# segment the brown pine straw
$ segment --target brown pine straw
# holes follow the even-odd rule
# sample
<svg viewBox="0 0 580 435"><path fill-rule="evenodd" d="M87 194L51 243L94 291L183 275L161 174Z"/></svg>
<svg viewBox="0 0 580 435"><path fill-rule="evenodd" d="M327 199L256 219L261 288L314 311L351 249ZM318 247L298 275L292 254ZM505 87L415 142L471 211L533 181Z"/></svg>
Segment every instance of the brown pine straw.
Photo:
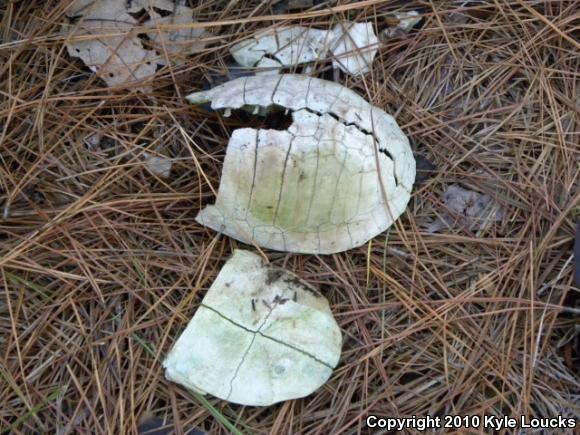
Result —
<svg viewBox="0 0 580 435"><path fill-rule="evenodd" d="M15 433L135 433L141 417L152 415L174 425L178 434L194 427L209 433L302 434L367 433L366 416L481 415L545 417L580 415L578 287L574 287L573 239L580 212L580 151L579 128L580 64L578 34L580 1L501 0L485 2L409 1L324 2L309 10L285 10L264 1L193 1L197 19L213 33L212 44L180 65L164 67L147 84L154 90L146 95L132 87L109 89L79 59L69 57L63 45L66 1L6 1L0 3L0 256L0 431ZM327 28L341 20L372 21L380 31L404 2L404 10L420 9L424 20L412 33L383 39L371 72L361 78L332 73L328 60L316 65L314 75L337 80L395 116L412 143L413 151L436 166L425 182L416 186L406 213L391 229L360 248L327 257L263 251L272 264L286 267L322 290L329 300L345 337L341 361L328 383L309 397L264 408L242 407L208 396L202 398L165 379L161 362L234 248L254 249L196 224L195 213L215 198L227 140L240 121L185 104L184 95L224 80L231 65L228 47L259 29L290 24ZM473 231L459 225L428 234L429 222L446 212L441 194L450 183L491 196L507 210L504 219ZM145 168L144 152L172 157L173 169L168 180L154 176ZM104 135L98 148L86 147L86 137L99 132ZM480 428L457 433L491 432Z"/></svg>

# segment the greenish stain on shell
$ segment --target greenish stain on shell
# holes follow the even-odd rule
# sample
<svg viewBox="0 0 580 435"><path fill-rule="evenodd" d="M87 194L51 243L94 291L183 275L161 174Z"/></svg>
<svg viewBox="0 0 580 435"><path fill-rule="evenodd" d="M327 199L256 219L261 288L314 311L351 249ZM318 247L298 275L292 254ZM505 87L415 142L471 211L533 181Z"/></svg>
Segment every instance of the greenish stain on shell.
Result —
<svg viewBox="0 0 580 435"><path fill-rule="evenodd" d="M211 394L219 398L244 405L267 406L277 402L307 396L326 382L339 360L342 342L341 332L330 310L328 302L317 290L289 271L264 264L260 256L247 251L237 250L223 267L204 298L201 305L163 362L167 378L196 391Z"/></svg>
<svg viewBox="0 0 580 435"><path fill-rule="evenodd" d="M296 75L268 76L246 77L226 83L217 88L188 97L189 101L211 100L213 109L224 110L264 107L282 108L292 114L293 123L285 130L242 128L234 131L229 141L216 203L198 213L197 221L238 240L277 250L321 254L338 252L361 245L390 226L406 207L415 175L415 163L407 139L390 116L339 84L309 77Z"/></svg>

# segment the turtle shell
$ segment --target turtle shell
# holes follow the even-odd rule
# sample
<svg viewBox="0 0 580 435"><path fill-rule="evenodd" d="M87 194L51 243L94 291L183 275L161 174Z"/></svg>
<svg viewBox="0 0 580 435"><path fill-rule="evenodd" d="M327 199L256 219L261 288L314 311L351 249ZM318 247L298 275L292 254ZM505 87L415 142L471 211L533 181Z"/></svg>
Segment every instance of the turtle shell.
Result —
<svg viewBox="0 0 580 435"><path fill-rule="evenodd" d="M207 91L195 93L186 98L197 105L211 100L211 108L225 110L254 108L257 114L275 105L291 112L293 123L285 130L242 128L234 131L228 143L216 204L204 208L195 218L199 223L246 243L281 251L321 254L341 252L361 245L385 230L403 213L409 200L415 176L415 162L408 140L392 116L372 105L356 93L339 84L303 75L284 74L263 76L241 77Z"/></svg>
<svg viewBox="0 0 580 435"><path fill-rule="evenodd" d="M201 305L163 362L167 378L201 393L208 393L225 400L244 405L264 406L309 395L327 381L339 360L342 342L340 329L330 310L328 302L317 290L289 271L264 264L261 257L248 251L235 250L234 255L224 266L204 298Z"/></svg>

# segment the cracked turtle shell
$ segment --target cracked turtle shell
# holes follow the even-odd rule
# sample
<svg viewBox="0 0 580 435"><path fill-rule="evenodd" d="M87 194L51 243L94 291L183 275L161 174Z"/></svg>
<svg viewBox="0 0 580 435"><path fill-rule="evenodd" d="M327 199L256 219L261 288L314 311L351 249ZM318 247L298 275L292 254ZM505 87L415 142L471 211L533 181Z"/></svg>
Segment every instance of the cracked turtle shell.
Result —
<svg viewBox="0 0 580 435"><path fill-rule="evenodd" d="M232 258L225 264L190 322L169 353L163 364L166 369L166 378L201 393L208 393L219 398L243 405L266 406L282 401L303 397L313 392L328 380L339 360L342 342L341 332L330 310L327 300L314 288L289 271L264 264L260 256L247 251L236 250Z"/></svg>
<svg viewBox="0 0 580 435"><path fill-rule="evenodd" d="M238 78L206 91L191 94L186 98L195 105L211 101L211 108L219 110L246 109L258 113L264 113L273 106L291 112L292 123L286 130L242 128L234 130L227 147L218 194L215 203L202 210L195 219L200 223L243 242L281 251L320 254L341 252L361 245L387 229L404 211L409 200L415 176L415 161L407 138L392 117L351 90L339 84L303 75L284 74Z"/></svg>

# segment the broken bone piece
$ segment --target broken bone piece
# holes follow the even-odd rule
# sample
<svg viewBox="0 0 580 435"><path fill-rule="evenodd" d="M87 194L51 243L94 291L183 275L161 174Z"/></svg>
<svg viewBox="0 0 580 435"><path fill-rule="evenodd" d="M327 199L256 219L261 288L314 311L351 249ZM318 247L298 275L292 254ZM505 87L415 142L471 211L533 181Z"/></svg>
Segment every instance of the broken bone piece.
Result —
<svg viewBox="0 0 580 435"><path fill-rule="evenodd" d="M235 45L229 50L236 61L244 67L268 68L266 72L271 73L274 68L279 68L321 60L325 58L329 50L334 54L333 66L354 75L368 72L378 49L378 40L371 22L364 23L344 22L338 24L330 31L299 26L293 26L265 31Z"/></svg>
<svg viewBox="0 0 580 435"><path fill-rule="evenodd" d="M229 141L216 202L202 210L195 219L200 223L243 242L281 251L322 254L341 252L361 245L387 229L405 210L415 178L415 162L408 140L391 116L340 84L302 75L285 74L242 77L209 90L192 94L186 98L192 103L201 104L210 101L212 109L229 110L258 107L262 110L272 107L291 112L293 122L287 130L241 128L234 131Z"/></svg>
<svg viewBox="0 0 580 435"><path fill-rule="evenodd" d="M333 38L332 32L300 26L288 27L270 30L257 34L250 38L234 45L230 51L236 62L245 67L268 68L290 66L318 60L324 58L328 52L329 46Z"/></svg>
<svg viewBox="0 0 580 435"><path fill-rule="evenodd" d="M288 271L266 265L259 256L248 251L236 250L231 259L227 261L208 291L196 313L163 362L167 378L198 392L210 394L219 398L243 405L264 406L309 395L326 382L339 361L342 339L340 330L331 312L327 301L317 290Z"/></svg>
<svg viewBox="0 0 580 435"><path fill-rule="evenodd" d="M347 73L354 75L364 74L369 72L374 59L378 51L378 46L379 40L374 31L373 22L360 23L343 22L338 24L333 28L334 38L330 50L333 55L333 64L334 68L338 68Z"/></svg>

